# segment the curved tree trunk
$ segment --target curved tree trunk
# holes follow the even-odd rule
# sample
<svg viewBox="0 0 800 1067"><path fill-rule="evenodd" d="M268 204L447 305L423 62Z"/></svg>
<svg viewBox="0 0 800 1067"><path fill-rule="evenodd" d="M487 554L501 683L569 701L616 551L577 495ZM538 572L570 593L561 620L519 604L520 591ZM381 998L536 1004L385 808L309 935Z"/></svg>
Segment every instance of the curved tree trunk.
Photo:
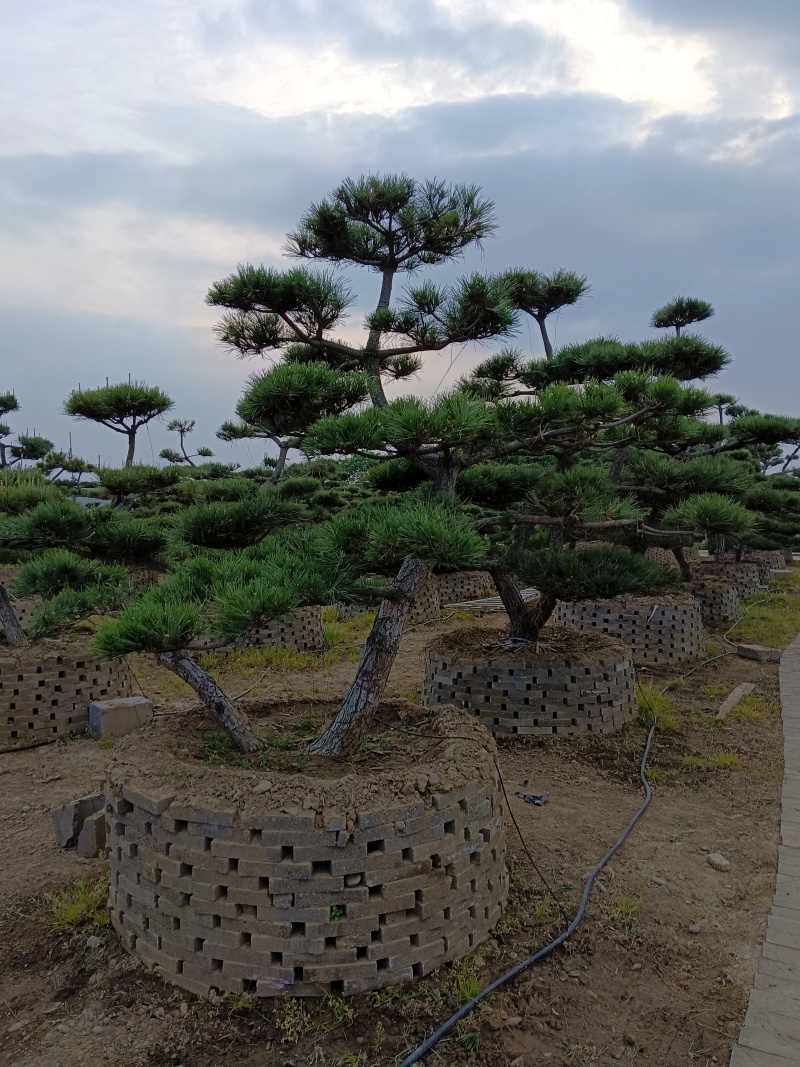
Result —
<svg viewBox="0 0 800 1067"><path fill-rule="evenodd" d="M11 600L5 587L0 584L0 624L5 634L8 644L12 646L18 646L27 644L27 639L14 610Z"/></svg>
<svg viewBox="0 0 800 1067"><path fill-rule="evenodd" d="M509 573L499 568L492 568L490 572L500 595L501 600L510 620L509 638L521 641L527 641L535 646L538 640L539 632L551 616L558 600L553 593L540 594L536 600L525 601L516 582Z"/></svg>
<svg viewBox="0 0 800 1067"><path fill-rule="evenodd" d="M397 599L384 599L381 603L363 652L355 678L334 720L322 736L310 745L309 751L317 755L338 757L353 752L363 739L375 717L396 656L404 624L412 607L417 593L432 571L432 564L407 556L392 584L392 590L399 595Z"/></svg>
<svg viewBox="0 0 800 1067"><path fill-rule="evenodd" d="M715 535L714 540L714 561L719 564L724 564L725 560L725 535Z"/></svg>
<svg viewBox="0 0 800 1067"><path fill-rule="evenodd" d="M536 316L536 320L538 323L544 346L546 357L549 360L553 357L553 348L547 331L545 317Z"/></svg>
<svg viewBox="0 0 800 1067"><path fill-rule="evenodd" d="M619 482L626 458L628 450L628 445L617 450L613 462L611 472L611 481L615 484Z"/></svg>
<svg viewBox="0 0 800 1067"><path fill-rule="evenodd" d="M693 581L693 570L686 556L685 551L682 547L672 548L673 554L680 570L682 581L687 582Z"/></svg>
<svg viewBox="0 0 800 1067"><path fill-rule="evenodd" d="M381 380L379 351L381 333L376 329L371 329L369 332L362 363L368 378L368 384L371 400L374 407L385 407L388 403ZM394 276L394 270L390 268L383 272L381 289L379 299L375 310L379 311L389 307Z"/></svg>
<svg viewBox="0 0 800 1067"><path fill-rule="evenodd" d="M289 442L275 438L272 440L278 445L279 451L278 457L270 479L274 483L278 482L283 472L289 451L292 446Z"/></svg>
<svg viewBox="0 0 800 1067"><path fill-rule="evenodd" d="M129 467L133 465L134 453L135 453L136 433L136 429L133 428L127 431L128 443L127 453L125 463L125 467Z"/></svg>
<svg viewBox="0 0 800 1067"><path fill-rule="evenodd" d="M254 732L246 715L237 709L227 696L206 672L185 655L178 652L162 652L157 657L160 664L172 671L192 688L215 720L241 751L248 753L257 753L262 748L261 743Z"/></svg>

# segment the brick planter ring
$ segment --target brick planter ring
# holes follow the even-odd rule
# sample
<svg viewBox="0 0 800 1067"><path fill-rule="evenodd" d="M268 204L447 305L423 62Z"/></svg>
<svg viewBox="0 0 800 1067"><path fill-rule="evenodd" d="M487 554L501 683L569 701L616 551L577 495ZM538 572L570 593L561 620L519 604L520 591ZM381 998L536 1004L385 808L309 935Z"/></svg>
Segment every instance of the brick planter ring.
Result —
<svg viewBox="0 0 800 1067"><path fill-rule="evenodd" d="M282 800L253 793L258 776L229 768L193 769L185 796L176 796L176 780L165 771L159 781L136 777L136 748L123 742L106 786L112 923L126 945L165 979L200 996L243 991L269 997L285 993L314 996L372 990L426 974L448 961L458 960L488 938L499 919L508 894L502 800L491 738L476 724L449 707L424 727L443 738L433 746L437 757L407 767L374 775L368 783L376 788L367 807L352 806L352 784L292 774L291 788L308 796L324 794L326 807L315 811L280 804ZM213 798L203 798L203 780L213 789ZM475 742L448 739L474 735Z"/></svg>
<svg viewBox="0 0 800 1067"><path fill-rule="evenodd" d="M131 695L131 679L124 660L100 661L90 650L78 648L61 654L47 654L41 646L31 645L19 650L0 652L0 744L8 745L43 740L66 730L79 732L87 729L89 704L93 701Z"/></svg>
<svg viewBox="0 0 800 1067"><path fill-rule="evenodd" d="M709 623L724 622L733 622L738 618L740 609L739 597L736 587L732 582L719 578L709 578L693 582L688 587L700 604L703 622Z"/></svg>
<svg viewBox="0 0 800 1067"><path fill-rule="evenodd" d="M497 595L491 576L485 571L460 571L441 575L437 578L442 608L449 604L472 600L479 600Z"/></svg>
<svg viewBox="0 0 800 1067"><path fill-rule="evenodd" d="M251 630L246 636L218 650L224 652L235 648L248 647L279 646L295 648L305 651L321 651L324 647L324 639L320 606L309 606L298 610L261 627ZM209 637L193 642L198 647L214 646L217 642L215 638Z"/></svg>
<svg viewBox="0 0 800 1067"><path fill-rule="evenodd" d="M531 650L510 652L499 647L495 654L476 656L474 652L448 648L446 638L426 652L423 701L426 705L453 704L466 710L475 717L497 738L518 738L533 736L614 732L636 717L635 674L630 652L621 642L590 636L585 650L562 655L552 652L537 654ZM558 631L548 630L548 644L557 637Z"/></svg>
<svg viewBox="0 0 800 1067"><path fill-rule="evenodd" d="M709 563L704 563L694 567L694 575L696 579L702 580L708 577L727 579L735 584L740 600L757 594L767 579L762 579L760 568L756 564L744 563L727 563L723 564Z"/></svg>
<svg viewBox="0 0 800 1067"><path fill-rule="evenodd" d="M700 606L693 597L679 598L672 594L661 601L655 597L624 597L595 601L559 602L554 614L556 623L583 630L592 630L620 639L631 648L634 662L638 664L684 663L697 660L703 652L703 630Z"/></svg>

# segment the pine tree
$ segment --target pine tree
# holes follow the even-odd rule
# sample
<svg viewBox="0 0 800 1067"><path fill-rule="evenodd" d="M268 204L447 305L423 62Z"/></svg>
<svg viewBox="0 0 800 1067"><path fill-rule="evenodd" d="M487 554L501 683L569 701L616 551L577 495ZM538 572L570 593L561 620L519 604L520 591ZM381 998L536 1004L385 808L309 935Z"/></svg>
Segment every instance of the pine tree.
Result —
<svg viewBox="0 0 800 1067"><path fill-rule="evenodd" d="M216 327L221 342L242 355L262 354L300 344L315 351L318 360L341 370L364 370L374 406L387 404L382 378L404 379L420 369L419 354L442 350L454 344L488 339L509 331L514 319L506 284L474 274L446 289L427 282L408 289L396 311L390 308L395 277L458 259L470 246L477 246L495 231L494 208L476 186L450 185L438 180L417 181L403 175L367 175L342 182L329 197L312 206L286 240L286 251L291 257L364 267L380 275L380 290L373 313L367 317L368 336L362 347L332 337L355 298L338 273L297 268L283 272L249 265L211 287L207 302L230 309ZM384 348L380 342L392 336L399 341Z"/></svg>
<svg viewBox="0 0 800 1067"><path fill-rule="evenodd" d="M88 390L79 389L72 392L64 403L64 413L80 420L95 422L126 436L128 442L125 466L130 467L134 460L137 433L140 428L170 410L174 405L173 400L159 388L135 381L110 385Z"/></svg>

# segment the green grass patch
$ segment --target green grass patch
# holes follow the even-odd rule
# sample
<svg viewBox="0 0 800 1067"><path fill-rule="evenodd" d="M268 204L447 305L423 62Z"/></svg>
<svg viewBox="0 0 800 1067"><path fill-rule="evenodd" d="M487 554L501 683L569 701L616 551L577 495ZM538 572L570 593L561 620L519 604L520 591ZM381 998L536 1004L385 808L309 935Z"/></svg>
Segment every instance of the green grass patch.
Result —
<svg viewBox="0 0 800 1067"><path fill-rule="evenodd" d="M730 637L744 643L753 643L775 648L785 648L800 631L800 569L787 578L773 581L768 595L759 594L742 602L743 616L731 631Z"/></svg>
<svg viewBox="0 0 800 1067"><path fill-rule="evenodd" d="M49 902L49 916L54 929L61 931L72 931L79 927L105 927L110 923L107 909L108 891L108 882L105 878L97 881L90 881L85 875L53 895Z"/></svg>
<svg viewBox="0 0 800 1067"><path fill-rule="evenodd" d="M649 685L637 685L637 702L639 709L638 723L649 729L655 719L658 729L665 731L675 731L679 729L678 719L674 715L674 706L669 696L658 692Z"/></svg>
<svg viewBox="0 0 800 1067"><path fill-rule="evenodd" d="M738 755L731 751L724 751L711 757L687 756L682 759L682 768L688 772L711 771L731 771L736 772L741 770L741 761Z"/></svg>

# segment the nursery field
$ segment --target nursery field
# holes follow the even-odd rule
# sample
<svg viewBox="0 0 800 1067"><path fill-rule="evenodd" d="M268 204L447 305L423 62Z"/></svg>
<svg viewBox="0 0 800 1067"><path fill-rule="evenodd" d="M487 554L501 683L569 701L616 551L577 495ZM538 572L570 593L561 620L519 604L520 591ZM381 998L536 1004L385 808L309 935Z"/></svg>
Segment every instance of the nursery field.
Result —
<svg viewBox="0 0 800 1067"><path fill-rule="evenodd" d="M495 993L430 1053L430 1064L582 1067L615 1062L659 1065L726 1064L744 1014L774 885L783 758L776 664L727 656L703 666L659 695L684 667L639 670L640 720L616 734L499 743L499 764L511 812L506 828L511 887L509 905L492 939L461 961L405 985L351 997L257 999L246 992L203 1001L164 982L124 949L108 925L104 861L80 859L54 842L49 813L51 806L98 790L121 744L75 739L0 758L0 1063L22 1067L207 1067L220 1063L275 1067L379 1067L400 1062L426 1035L489 982L555 936L576 911L584 878L642 803L637 770L653 709L659 722L647 773L655 795L649 811L597 882L583 925L562 950ZM325 653L264 648L204 656L204 664L228 694L238 695L268 745L259 767L274 780L303 769L302 740L319 730L352 679L370 618L339 621L327 611ZM177 739L198 767L236 762L229 744L175 675L135 655L129 662L137 685L156 705L157 718L148 730ZM441 622L412 626L404 634L385 697L405 706L419 703L425 649L438 634L500 626L500 618L459 612ZM734 634L780 648L800 629L800 580L794 575L751 604ZM351 760L355 774L396 758L385 733L372 735ZM714 718L725 697L741 682L755 683L754 692L725 720ZM722 633L707 629L707 657L731 650ZM708 864L711 853L721 853L731 865L722 872ZM412 725L422 732L427 714L421 708Z"/></svg>

